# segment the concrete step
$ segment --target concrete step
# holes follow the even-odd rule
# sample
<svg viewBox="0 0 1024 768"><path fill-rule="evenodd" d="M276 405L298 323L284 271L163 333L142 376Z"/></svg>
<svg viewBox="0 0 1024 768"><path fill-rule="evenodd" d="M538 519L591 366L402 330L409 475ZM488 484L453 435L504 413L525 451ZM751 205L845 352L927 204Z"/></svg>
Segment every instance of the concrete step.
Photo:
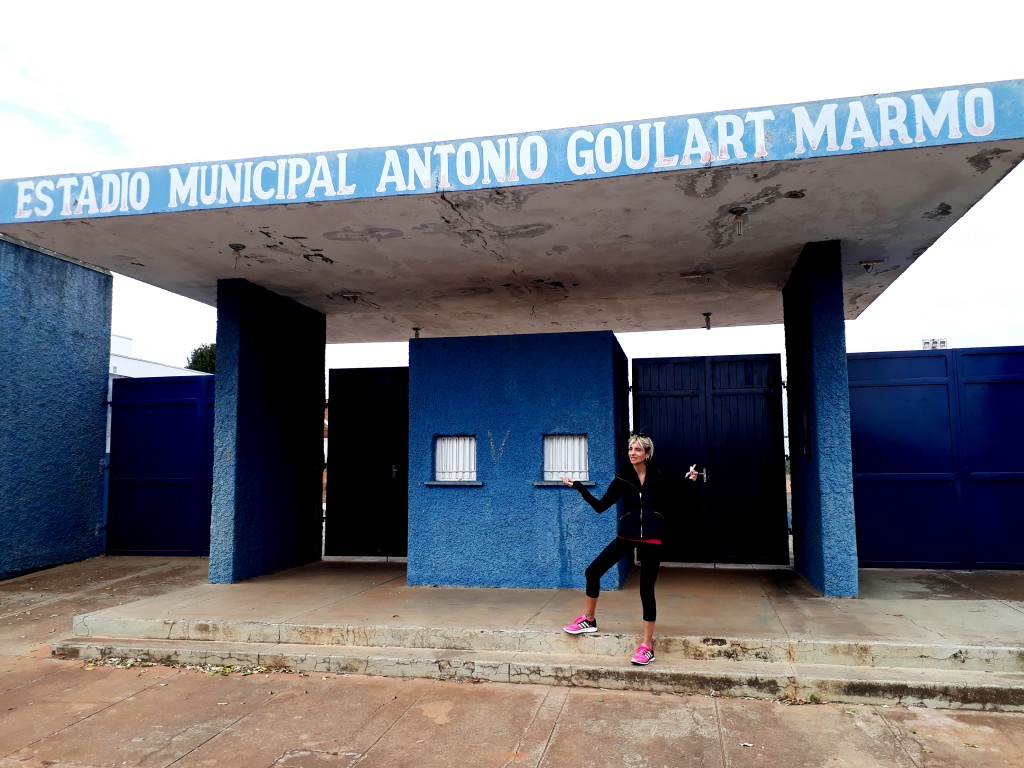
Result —
<svg viewBox="0 0 1024 768"><path fill-rule="evenodd" d="M75 617L72 633L79 638L99 637L144 640L173 640L209 642L407 648L566 654L617 658L631 655L638 641L638 636L606 633L572 636L563 632L514 628L476 628L380 625L320 625L220 620L143 619L92 614ZM870 641L802 637L770 638L674 636L657 635L658 659L678 661L710 661L717 660L869 667L889 667L1009 673L1024 673L1024 651L1018 646L998 646L939 643L904 643L886 640Z"/></svg>
<svg viewBox="0 0 1024 768"><path fill-rule="evenodd" d="M129 659L176 665L262 667L314 674L347 674L577 686L617 690L646 690L661 693L767 698L795 701L914 705L1024 712L1024 673L947 669L818 664L728 658L690 659L663 656L659 648L657 660L649 667L633 667L628 660L632 648L613 659L603 653L544 653L518 650L466 649L298 643L277 643L89 637L64 640L51 645L56 656L86 660Z"/></svg>

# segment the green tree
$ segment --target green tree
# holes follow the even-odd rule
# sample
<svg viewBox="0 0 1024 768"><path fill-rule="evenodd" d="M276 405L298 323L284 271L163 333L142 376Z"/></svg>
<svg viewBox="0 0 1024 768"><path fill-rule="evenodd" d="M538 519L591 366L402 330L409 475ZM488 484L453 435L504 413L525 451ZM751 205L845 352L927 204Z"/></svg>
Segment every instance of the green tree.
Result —
<svg viewBox="0 0 1024 768"><path fill-rule="evenodd" d="M211 374L215 374L216 362L216 343L209 343L201 346L193 350L185 367L192 370L200 371Z"/></svg>

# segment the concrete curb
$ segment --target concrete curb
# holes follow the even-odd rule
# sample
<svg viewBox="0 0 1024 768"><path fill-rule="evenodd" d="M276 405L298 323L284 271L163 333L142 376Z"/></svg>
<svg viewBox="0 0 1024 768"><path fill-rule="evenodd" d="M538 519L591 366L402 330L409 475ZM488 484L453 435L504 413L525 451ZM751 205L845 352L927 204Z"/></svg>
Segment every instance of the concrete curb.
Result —
<svg viewBox="0 0 1024 768"><path fill-rule="evenodd" d="M373 625L323 625L187 619L143 619L87 615L74 618L74 636L154 640L407 648L429 648L459 650L575 654L608 657L630 656L635 649L636 636L604 633L576 636L541 630ZM662 660L718 660L921 669L1024 673L1024 649L1018 647L830 640L762 638L726 638L679 636L658 636L657 655Z"/></svg>
<svg viewBox="0 0 1024 768"><path fill-rule="evenodd" d="M630 667L627 653L614 660L604 655L540 653L517 651L297 644L168 640L131 641L96 637L87 640L69 639L52 644L54 655L96 662L107 659L137 659L158 664L281 668L303 673L323 673L557 685L610 689L807 701L926 706L1001 711L1024 711L1024 674L954 669L871 667L859 665L828 665L724 658L697 660L660 657L652 667Z"/></svg>

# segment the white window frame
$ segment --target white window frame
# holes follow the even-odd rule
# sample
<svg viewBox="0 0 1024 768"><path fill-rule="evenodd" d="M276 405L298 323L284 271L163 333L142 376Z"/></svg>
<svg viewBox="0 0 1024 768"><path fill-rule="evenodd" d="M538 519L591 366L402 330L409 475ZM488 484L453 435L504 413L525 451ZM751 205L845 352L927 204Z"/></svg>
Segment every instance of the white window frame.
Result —
<svg viewBox="0 0 1024 768"><path fill-rule="evenodd" d="M435 441L434 482L473 482L477 481L476 437L471 435L457 435L455 436L438 436Z"/></svg>
<svg viewBox="0 0 1024 768"><path fill-rule="evenodd" d="M556 435L545 435L543 441L544 447L543 478L544 482L559 482L563 476L589 483L589 441L587 434L558 434Z"/></svg>

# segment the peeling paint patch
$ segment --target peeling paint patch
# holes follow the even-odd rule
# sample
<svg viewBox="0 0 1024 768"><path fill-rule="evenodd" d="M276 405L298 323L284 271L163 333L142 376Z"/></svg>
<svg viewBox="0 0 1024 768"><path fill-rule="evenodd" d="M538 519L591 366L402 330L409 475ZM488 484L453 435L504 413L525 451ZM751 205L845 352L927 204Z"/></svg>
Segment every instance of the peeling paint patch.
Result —
<svg viewBox="0 0 1024 768"><path fill-rule="evenodd" d="M1001 154L1009 152L1009 150L1000 148L984 149L975 154L966 158L967 162L979 174L984 173L991 169L991 159Z"/></svg>
<svg viewBox="0 0 1024 768"><path fill-rule="evenodd" d="M487 199L488 204L499 209L512 212L520 212L533 193L520 188L515 189L496 189L491 192Z"/></svg>
<svg viewBox="0 0 1024 768"><path fill-rule="evenodd" d="M381 309L381 306L365 298L373 293L356 291L342 290L333 293L325 294L325 298L330 301L334 302L355 304L377 310Z"/></svg>
<svg viewBox="0 0 1024 768"><path fill-rule="evenodd" d="M325 239L342 242L366 242L373 241L380 242L386 239L398 238L403 236L402 230L391 228L365 227L358 229L351 227L345 227L340 229L322 233Z"/></svg>
<svg viewBox="0 0 1024 768"><path fill-rule="evenodd" d="M492 287L480 285L482 286L470 286L461 288L457 288L437 293L431 297L436 300L448 298L483 295L493 292Z"/></svg>
<svg viewBox="0 0 1024 768"><path fill-rule="evenodd" d="M531 238L540 236L549 232L554 228L550 223L531 223L508 227L491 226L491 230L499 237L512 239L517 238Z"/></svg>
<svg viewBox="0 0 1024 768"><path fill-rule="evenodd" d="M332 264L335 262L330 258L319 253L311 253L309 254L303 254L303 258L310 262L319 261L328 264Z"/></svg>
<svg viewBox="0 0 1024 768"><path fill-rule="evenodd" d="M568 298L568 290L562 281L539 278L531 279L526 277L519 273L513 272L513 280L500 285L508 289L510 294L517 297L530 296L550 296L556 293L558 298Z"/></svg>
<svg viewBox="0 0 1024 768"><path fill-rule="evenodd" d="M688 196L703 199L708 199L717 196L725 187L730 177L729 173L723 169L714 169L695 174L687 174L680 177L675 184L676 188Z"/></svg>
<svg viewBox="0 0 1024 768"><path fill-rule="evenodd" d="M783 173L787 168L786 164L782 163L774 163L770 165L762 165L761 170L752 174L752 178L763 183Z"/></svg>
<svg viewBox="0 0 1024 768"><path fill-rule="evenodd" d="M922 218L937 221L951 214L953 210L951 206L948 203L942 202L933 209L922 214Z"/></svg>

